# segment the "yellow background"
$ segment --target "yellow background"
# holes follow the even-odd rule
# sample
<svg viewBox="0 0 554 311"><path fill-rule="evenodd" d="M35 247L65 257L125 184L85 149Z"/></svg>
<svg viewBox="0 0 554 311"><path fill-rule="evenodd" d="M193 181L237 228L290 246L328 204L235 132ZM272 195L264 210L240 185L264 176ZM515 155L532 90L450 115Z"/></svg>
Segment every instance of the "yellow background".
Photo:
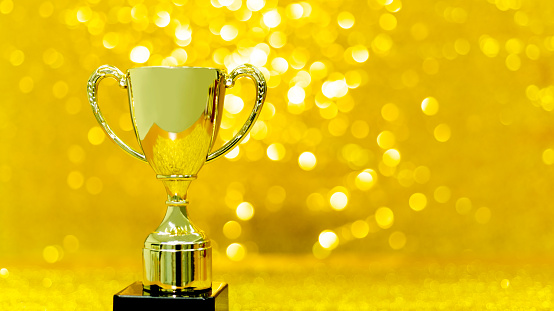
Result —
<svg viewBox="0 0 554 311"><path fill-rule="evenodd" d="M554 44L553 5L551 1L510 0L430 1L371 0L365 1L188 0L160 1L24 1L0 0L0 272L0 306L7 308L110 309L111 294L140 277L140 250L145 237L160 223L165 211L165 191L148 166L124 154L101 131L92 114L85 92L87 78L99 65L110 64L125 69L153 65L218 67L230 70L245 62L261 68L270 86L263 113L246 142L228 156L204 167L189 191L191 219L214 241L214 278L232 283L231 309L288 309L465 308L550 307L552 268L550 262L554 245L552 189L554 88L551 84ZM100 107L115 132L131 146L138 147L131 123L126 92L110 79L100 85ZM230 90L217 146L230 138L246 119L254 99L252 83L243 80ZM322 287L334 292L356 288L353 297L326 296ZM358 297L367 291L374 291L376 299ZM455 297L470 297L471 304Z"/></svg>

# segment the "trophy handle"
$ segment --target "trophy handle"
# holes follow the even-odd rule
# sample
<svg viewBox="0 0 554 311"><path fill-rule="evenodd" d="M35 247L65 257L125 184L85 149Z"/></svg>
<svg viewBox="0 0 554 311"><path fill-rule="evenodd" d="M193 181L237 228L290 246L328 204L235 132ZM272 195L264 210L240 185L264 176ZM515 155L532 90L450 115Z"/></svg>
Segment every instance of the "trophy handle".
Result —
<svg viewBox="0 0 554 311"><path fill-rule="evenodd" d="M98 105L97 95L99 82L107 77L111 77L117 80L121 88L127 88L126 75L117 68L109 65L103 65L96 69L94 73L90 77L87 84L87 91L88 99L94 114L98 122L109 137L121 148L132 156L138 159L146 162L146 156L136 151L123 142L110 128L103 116Z"/></svg>
<svg viewBox="0 0 554 311"><path fill-rule="evenodd" d="M254 107L250 115L245 123L238 133L236 134L234 138L229 141L216 151L208 155L206 162L210 162L227 153L232 150L235 146L241 142L250 130L257 119L264 103L267 91L267 85L264 77L261 71L255 67L249 64L244 64L234 69L227 78L225 82L225 87L230 88L234 86L235 80L242 76L246 76L252 79L256 85L256 99Z"/></svg>

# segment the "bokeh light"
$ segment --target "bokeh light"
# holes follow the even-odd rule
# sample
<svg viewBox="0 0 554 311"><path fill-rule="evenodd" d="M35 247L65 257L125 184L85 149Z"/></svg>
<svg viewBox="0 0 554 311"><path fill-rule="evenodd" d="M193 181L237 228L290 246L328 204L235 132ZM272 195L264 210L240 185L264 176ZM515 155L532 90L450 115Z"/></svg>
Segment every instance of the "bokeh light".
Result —
<svg viewBox="0 0 554 311"><path fill-rule="evenodd" d="M247 202L242 202L237 206L236 210L236 214L239 219L246 221L251 219L254 215L254 208L251 203Z"/></svg>
<svg viewBox="0 0 554 311"><path fill-rule="evenodd" d="M377 137L377 143L381 148L386 150L391 148L394 147L396 141L395 136L392 132L388 131L382 131ZM396 157L396 155L392 155L389 157Z"/></svg>
<svg viewBox="0 0 554 311"><path fill-rule="evenodd" d="M403 248L405 246L406 242L406 236L403 232L397 231L394 232L389 235L389 244L391 248L395 250L399 250Z"/></svg>
<svg viewBox="0 0 554 311"><path fill-rule="evenodd" d="M552 309L549 267L540 264L554 251L549 221L553 218L554 146L551 137L554 90L550 70L554 47L550 1L443 1L410 3L399 0L337 1L319 2L307 0L285 2L261 0L80 1L41 0L28 2L0 0L0 68L4 78L0 84L0 285L0 309L76 309L84 305L93 310L112 310L112 296L141 275L139 250L146 234L162 221L166 193L149 166L124 155L96 121L86 100L86 80L97 67L109 63L124 71L141 66L184 66L219 68L228 73L243 63L257 65L269 84L265 104L249 135L223 158L203 166L187 194L191 221L212 240L215 280L230 283L230 310L272 309L275 297L283 296L281 309L356 310L373 309ZM210 152L233 138L249 116L256 98L254 82L241 78L232 87L217 89L225 95L217 115L221 122ZM111 77L100 82L98 103L110 128L129 146L142 153L134 128L127 90ZM344 287L354 299L344 297ZM289 290L300 284L302 291Z"/></svg>
<svg viewBox="0 0 554 311"><path fill-rule="evenodd" d="M440 186L436 188L434 192L434 199L439 203L446 203L450 200L451 196L451 191L449 187L445 186Z"/></svg>
<svg viewBox="0 0 554 311"><path fill-rule="evenodd" d="M260 11L265 5L265 0L246 0L246 5L249 10L254 11Z"/></svg>
<svg viewBox="0 0 554 311"><path fill-rule="evenodd" d="M431 116L432 116L438 113L439 107L438 101L433 97L427 97L422 101L421 106L421 108L424 113L425 114Z"/></svg>
<svg viewBox="0 0 554 311"><path fill-rule="evenodd" d="M472 203L470 199L466 197L462 197L457 200L455 205L456 211L460 214L468 214L472 209Z"/></svg>
<svg viewBox="0 0 554 311"><path fill-rule="evenodd" d="M339 243L338 237L335 232L328 230L324 230L326 231L321 232L318 239L319 243L323 248L327 249L331 249L331 250L337 247Z"/></svg>
<svg viewBox="0 0 554 311"><path fill-rule="evenodd" d="M148 48L144 46L136 46L136 47L132 49L130 53L130 57L131 61L137 63L141 64L147 62L150 57L150 52Z"/></svg>
<svg viewBox="0 0 554 311"><path fill-rule="evenodd" d="M379 23L380 27L384 30L390 31L395 29L397 25L397 20L394 15L393 15L389 13L385 13L381 15L379 19Z"/></svg>
<svg viewBox="0 0 554 311"><path fill-rule="evenodd" d="M234 261L239 261L243 260L246 255L246 250L244 246L242 244L238 243L233 243L228 246L226 250L226 254L228 258Z"/></svg>
<svg viewBox="0 0 554 311"><path fill-rule="evenodd" d="M376 210L375 215L375 219L379 227L383 228L381 229L386 229L392 226L394 222L394 214L392 210L390 208L386 207L381 207Z"/></svg>
<svg viewBox="0 0 554 311"><path fill-rule="evenodd" d="M88 132L88 139L90 143L94 145L98 145L100 144L104 141L105 137L105 135L103 131L100 127L96 126L94 127L92 127Z"/></svg>
<svg viewBox="0 0 554 311"><path fill-rule="evenodd" d="M308 171L314 169L317 163L317 160L314 154L310 152L304 152L299 156L298 160L299 166L304 170Z"/></svg>
<svg viewBox="0 0 554 311"><path fill-rule="evenodd" d="M383 161L387 166L392 167L396 167L399 163L401 159L401 156L398 150L394 149L390 149L386 151L385 151L383 155Z"/></svg>
<svg viewBox="0 0 554 311"><path fill-rule="evenodd" d="M283 159L286 153L286 149L285 148L282 144L278 143L274 143L274 144L269 145L267 149L267 154L268 158L274 161L278 161Z"/></svg>
<svg viewBox="0 0 554 311"><path fill-rule="evenodd" d="M391 122L396 120L398 118L399 114L399 110L397 106L395 104L391 103L386 103L381 109L381 114L383 118L384 119Z"/></svg>
<svg viewBox="0 0 554 311"><path fill-rule="evenodd" d="M239 30L233 25L225 25L221 28L220 33L220 35L223 40L227 41L231 41L235 39L238 35L239 34Z"/></svg>
<svg viewBox="0 0 554 311"><path fill-rule="evenodd" d="M409 205L412 210L416 211L420 211L424 209L427 205L427 198L424 194L420 193L415 193L410 196L409 201Z"/></svg>
<svg viewBox="0 0 554 311"><path fill-rule="evenodd" d="M363 220L358 220L353 223L351 227L351 231L353 236L359 239L365 238L368 234L370 230L369 224L365 221Z"/></svg>
<svg viewBox="0 0 554 311"><path fill-rule="evenodd" d="M475 213L475 220L480 224L486 224L490 221L491 217L491 212L489 208L487 207L481 207L477 209Z"/></svg>
<svg viewBox="0 0 554 311"><path fill-rule="evenodd" d="M227 238L232 239L236 239L241 236L242 230L241 224L235 221L227 221L223 227L223 233Z"/></svg>
<svg viewBox="0 0 554 311"><path fill-rule="evenodd" d="M361 190L364 191L371 189L375 184L377 176L377 174L374 170L370 169L366 169L358 174L356 177L355 182L356 187Z"/></svg>
<svg viewBox="0 0 554 311"><path fill-rule="evenodd" d="M434 136L437 141L441 142L445 142L449 140L451 136L451 130L449 125L444 123L436 126L434 130Z"/></svg>
<svg viewBox="0 0 554 311"><path fill-rule="evenodd" d="M355 18L354 15L349 12L345 11L342 12L338 14L337 20L340 27L344 29L351 29L355 22Z"/></svg>
<svg viewBox="0 0 554 311"><path fill-rule="evenodd" d="M42 252L44 260L48 263L53 263L57 262L60 258L60 253L58 249L54 246L46 246Z"/></svg>
<svg viewBox="0 0 554 311"><path fill-rule="evenodd" d="M330 198L330 204L333 209L337 210L341 210L345 208L347 206L348 202L348 197L345 193L338 191L332 194Z"/></svg>

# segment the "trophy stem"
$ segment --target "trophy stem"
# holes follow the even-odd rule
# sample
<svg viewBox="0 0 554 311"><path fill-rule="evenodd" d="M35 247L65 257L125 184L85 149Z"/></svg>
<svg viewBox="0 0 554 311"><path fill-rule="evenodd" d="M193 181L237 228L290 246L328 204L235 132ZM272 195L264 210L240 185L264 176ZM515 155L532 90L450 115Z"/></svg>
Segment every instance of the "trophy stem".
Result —
<svg viewBox="0 0 554 311"><path fill-rule="evenodd" d="M194 225L188 217L186 195L186 190L190 183L190 179L180 180L173 178L163 180L167 190L169 181L173 189L185 190L185 192L172 192L168 191L167 212L162 222L156 230L147 237L143 251L144 277L143 285L145 290L152 293L186 293L190 294L206 292L211 289L211 244L205 233Z"/></svg>
<svg viewBox="0 0 554 311"><path fill-rule="evenodd" d="M189 203L186 199L187 192L191 182L197 178L196 175L163 175L157 174L157 179L161 180L166 190L168 197L166 204L169 206L185 206Z"/></svg>

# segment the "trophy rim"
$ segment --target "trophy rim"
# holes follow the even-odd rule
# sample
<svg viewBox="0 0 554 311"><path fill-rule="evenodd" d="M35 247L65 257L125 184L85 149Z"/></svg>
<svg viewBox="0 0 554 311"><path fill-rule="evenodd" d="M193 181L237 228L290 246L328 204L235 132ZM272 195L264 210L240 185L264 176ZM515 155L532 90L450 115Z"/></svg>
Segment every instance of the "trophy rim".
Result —
<svg viewBox="0 0 554 311"><path fill-rule="evenodd" d="M225 72L226 70L224 69L212 67L208 67L190 66L140 66L142 67L137 67L129 68L128 71L132 70L145 69L159 68L166 69L201 69L216 70Z"/></svg>

